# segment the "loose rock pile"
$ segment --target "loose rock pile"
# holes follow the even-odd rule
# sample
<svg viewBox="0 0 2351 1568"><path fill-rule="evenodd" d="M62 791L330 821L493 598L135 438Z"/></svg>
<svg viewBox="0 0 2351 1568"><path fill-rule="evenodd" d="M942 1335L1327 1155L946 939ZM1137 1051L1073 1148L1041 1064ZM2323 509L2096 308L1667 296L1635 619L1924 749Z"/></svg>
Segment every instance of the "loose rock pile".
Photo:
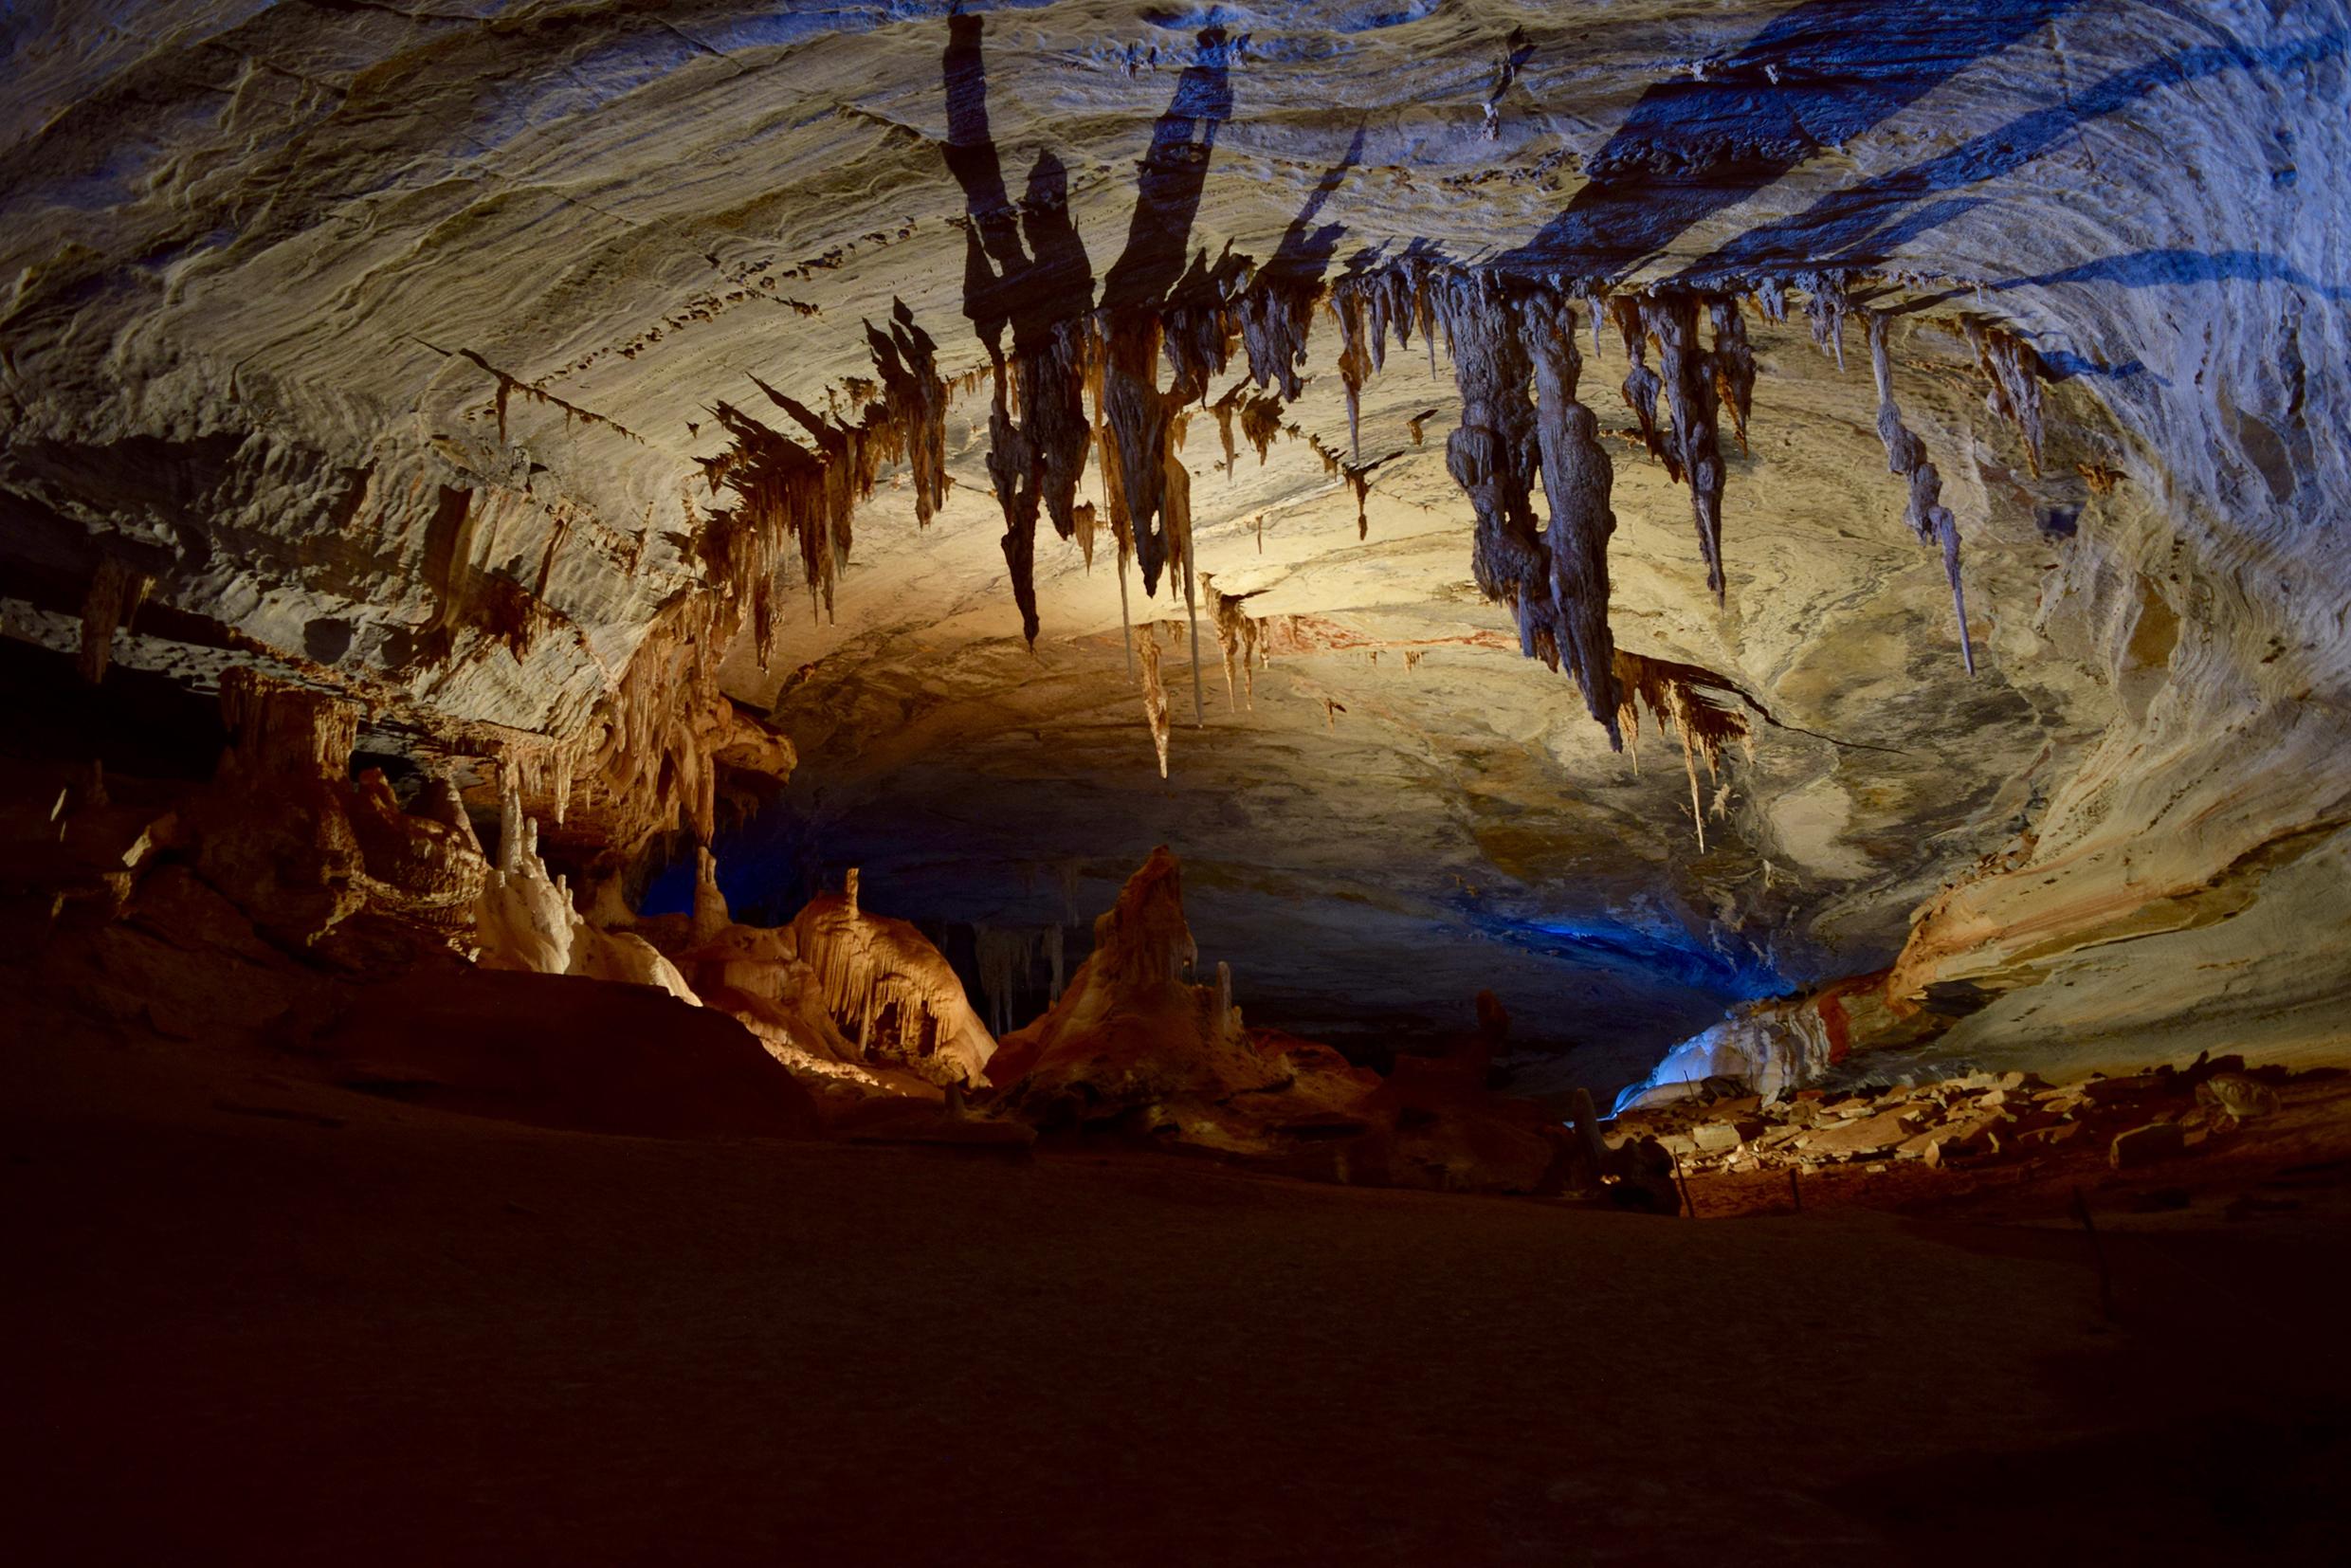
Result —
<svg viewBox="0 0 2351 1568"><path fill-rule="evenodd" d="M2280 1107L2275 1086L2290 1077L2283 1067L2247 1068L2241 1056L2231 1056L2118 1077L2095 1075L2081 1083L2053 1087L2030 1072L1982 1072L1921 1084L1865 1085L1843 1090L1808 1087L1768 1103L1733 1080L1715 1081L1706 1093L1670 1106L1627 1112L1615 1120L1612 1142L1652 1135L1691 1175L1780 1169L1808 1173L1837 1165L1858 1165L1875 1174L1910 1160L1934 1168L2021 1160L2061 1152L2101 1150L2115 1170L2135 1169L2179 1157Z"/></svg>

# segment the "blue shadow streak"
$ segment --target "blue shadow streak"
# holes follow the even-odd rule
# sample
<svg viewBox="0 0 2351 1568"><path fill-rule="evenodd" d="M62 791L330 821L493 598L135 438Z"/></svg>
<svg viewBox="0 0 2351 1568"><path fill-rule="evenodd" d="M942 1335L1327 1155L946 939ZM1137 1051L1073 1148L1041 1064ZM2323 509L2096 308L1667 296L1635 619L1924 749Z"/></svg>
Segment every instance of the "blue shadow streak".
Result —
<svg viewBox="0 0 2351 1568"><path fill-rule="evenodd" d="M2016 118L1938 156L1832 192L1803 211L1747 230L1686 270L1690 278L1769 265L1865 267L1877 264L1912 238L1958 216L1984 198L1940 201L1917 211L1904 211L1911 202L2007 174L2037 158L2086 122L2123 110L2155 92L2234 69L2264 75L2307 66L2343 54L2351 35L2338 30L2262 49L2227 46L2187 50L2121 71L2057 104ZM2204 281L2182 275L2155 281Z"/></svg>
<svg viewBox="0 0 2351 1568"><path fill-rule="evenodd" d="M1592 179L1535 238L1498 260L1510 270L1567 269L1589 275L1620 276L1704 219L1775 182L1827 146L1839 144L1878 125L1982 57L2014 44L2074 7L2075 0L1986 0L1963 9L1896 0L1808 0L1778 16L1727 60L1709 64L1707 78L1667 82L1649 87L1587 169Z"/></svg>

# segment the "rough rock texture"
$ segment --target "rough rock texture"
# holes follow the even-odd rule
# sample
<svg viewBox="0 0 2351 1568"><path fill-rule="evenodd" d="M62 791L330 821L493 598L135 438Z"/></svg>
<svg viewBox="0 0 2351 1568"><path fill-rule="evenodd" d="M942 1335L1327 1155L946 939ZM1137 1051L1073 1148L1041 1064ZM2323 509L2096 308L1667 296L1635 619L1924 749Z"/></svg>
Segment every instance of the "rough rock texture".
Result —
<svg viewBox="0 0 2351 1568"><path fill-rule="evenodd" d="M2144 1054L2149 1023L2303 1050L2341 1044L2342 967L2309 960L2342 930L2350 578L2325 530L2345 506L2345 31L2326 7L1784 6L1256 7L1245 25L1098 0L978 14L461 0L433 8L37 5L5 24L13 89L0 117L0 615L9 635L208 689L241 664L352 702L360 750L443 769L483 809L509 767L556 864L607 875L673 831L706 842L756 784L804 757L791 805L923 917L1042 924L1021 868L1074 855L1107 878L1162 839L1185 852L1202 933L1252 963L1256 1015L1300 1027L1421 1012L1491 985L1535 1041L1613 1041L1618 1083L1731 1001L1891 965L1883 1001L1950 1019L1949 1050ZM1479 429L1420 298L1448 275L1542 287L1635 328L1585 359L1589 431L1522 467L1485 530L1429 430ZM1146 765L1114 615L1149 622L1203 574L1274 626L1252 712L1174 715L1165 784ZM1757 744L1703 784L1609 752L1601 638L1617 651L1704 670ZM1868 311L1902 428L1934 469L1933 551L1904 528L1871 377L1843 356L1847 311ZM329 816L287 822L310 866L285 929L336 924L356 861ZM1583 700L1522 653L1541 641L1483 591L1526 582L1541 544ZM1229 408L1264 462L1174 439L1194 405ZM1117 551L1033 537L1067 525L1098 503ZM1627 336L1648 361L1629 414L1607 397ZM1385 359L1408 325L1431 355Z"/></svg>

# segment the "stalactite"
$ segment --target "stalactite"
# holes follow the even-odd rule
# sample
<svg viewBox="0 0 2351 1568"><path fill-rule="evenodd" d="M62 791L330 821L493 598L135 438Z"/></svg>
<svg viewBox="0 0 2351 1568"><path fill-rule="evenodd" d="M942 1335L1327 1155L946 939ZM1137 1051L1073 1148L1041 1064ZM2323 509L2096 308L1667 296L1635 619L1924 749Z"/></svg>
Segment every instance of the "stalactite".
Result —
<svg viewBox="0 0 2351 1568"><path fill-rule="evenodd" d="M1169 415L1157 384L1157 366L1162 340L1157 314L1133 310L1110 313L1103 328L1103 414L1107 439L1103 455L1120 468L1120 491L1146 595L1154 595L1168 555L1162 512Z"/></svg>
<svg viewBox="0 0 2351 1568"><path fill-rule="evenodd" d="M1367 503L1371 474L1386 458L1370 465L1358 465L1351 464L1343 466L1341 472L1342 477L1356 499L1359 541L1368 538L1368 523Z"/></svg>
<svg viewBox="0 0 2351 1568"><path fill-rule="evenodd" d="M1224 457L1223 465L1230 483L1233 479L1237 456L1233 425L1241 398L1248 383L1239 380L1221 396L1208 406L1218 426L1220 443Z"/></svg>
<svg viewBox="0 0 2351 1568"><path fill-rule="evenodd" d="M871 355L881 378L889 425L902 435L913 485L918 524L926 526L943 501L948 483L943 429L948 390L937 370L935 342L916 323L903 301L895 299L887 336L866 323L866 331Z"/></svg>
<svg viewBox="0 0 2351 1568"><path fill-rule="evenodd" d="M1371 346L1366 343L1366 291L1350 283L1333 290L1329 305L1340 328L1341 348L1336 364L1342 383L1350 430L1350 455L1355 462L1360 459L1359 410L1361 387L1373 370Z"/></svg>
<svg viewBox="0 0 2351 1568"><path fill-rule="evenodd" d="M1017 987L1025 982L1034 960L1034 939L1030 932L999 929L978 922L974 927L975 963L982 994L989 1007L988 1027L1000 1037L1014 1029L1012 1010Z"/></svg>
<svg viewBox="0 0 2351 1568"><path fill-rule="evenodd" d="M2030 345L2014 334L1970 319L1966 324L1967 337L1977 355L1978 366L1990 382L1986 402L1991 410L2015 427L2026 447L2030 471L2037 478L2041 473L2041 455L2044 430L2038 356Z"/></svg>
<svg viewBox="0 0 2351 1568"><path fill-rule="evenodd" d="M1724 469L1719 447L1718 401L1713 357L1699 349L1696 339L1696 298L1686 294L1646 296L1639 302L1640 319L1659 350L1663 387L1673 419L1668 464L1689 486L1701 551L1707 569L1707 586L1720 603L1725 598L1726 585L1722 557L1722 501Z"/></svg>
<svg viewBox="0 0 2351 1568"><path fill-rule="evenodd" d="M1260 390L1278 388L1281 398L1294 402L1303 392L1299 370L1305 362L1312 316L1321 292L1318 283L1261 276L1235 301L1249 376Z"/></svg>
<svg viewBox="0 0 2351 1568"><path fill-rule="evenodd" d="M1216 630L1228 689L1229 706L1237 707L1243 700L1253 712L1254 666L1260 655L1260 622L1245 613L1246 595L1228 595L1215 589L1212 576L1203 573L1199 578L1201 590L1209 595L1212 622ZM1236 695L1236 662L1247 698Z"/></svg>
<svg viewBox="0 0 2351 1568"><path fill-rule="evenodd" d="M1868 336L1878 399L1877 428L1886 449L1890 472L1905 480L1909 488L1904 519L1922 542L1940 546L1952 593L1965 668L1973 675L1975 668L1960 574L1959 541L1955 516L1940 502L1941 480L1936 466L1928 460L1923 441L1904 424L1893 394L1888 339L1889 317L1882 311L1867 312Z"/></svg>
<svg viewBox="0 0 2351 1568"><path fill-rule="evenodd" d="M1256 451L1262 467L1266 461L1271 445L1284 431L1284 406L1278 398L1267 394L1246 397L1238 409L1242 434Z"/></svg>
<svg viewBox="0 0 2351 1568"><path fill-rule="evenodd" d="M1708 305L1713 337L1711 361L1716 386L1722 403L1731 410L1736 439L1742 454L1748 451L1747 424L1758 369L1736 299L1725 297L1712 300Z"/></svg>
<svg viewBox="0 0 2351 1568"><path fill-rule="evenodd" d="M1070 320L1055 324L1040 351L1017 356L1021 410L1029 447L1036 466L1031 483L1041 496L1044 509L1058 537L1067 540L1075 531L1075 495L1084 465L1091 430L1084 407L1083 389L1087 385L1090 336L1084 321Z"/></svg>
<svg viewBox="0 0 2351 1568"><path fill-rule="evenodd" d="M1703 759L1710 780L1717 777L1721 754L1728 743L1751 744L1752 729L1744 715L1711 699L1699 688L1719 680L1703 667L1640 656L1620 648L1615 651L1613 665L1620 702L1618 719L1629 738L1638 740L1640 705L1646 705L1663 727L1672 728L1682 745L1690 790L1692 817L1701 853L1704 851L1704 810L1697 768Z"/></svg>
<svg viewBox="0 0 2351 1568"><path fill-rule="evenodd" d="M1678 478L1677 459L1669 453L1663 439L1657 418L1657 405L1662 386L1657 374L1648 365L1646 345L1648 333L1641 313L1641 301L1637 296L1622 295L1610 298L1607 309L1621 334L1630 365L1622 385L1622 396L1635 418L1649 455L1667 463L1670 477Z"/></svg>
<svg viewBox="0 0 2351 1568"><path fill-rule="evenodd" d="M1144 711L1157 754L1159 774L1163 780L1168 776L1168 753L1170 734L1169 709L1160 673L1160 652L1155 629L1146 624L1140 634L1140 687Z"/></svg>
<svg viewBox="0 0 2351 1568"><path fill-rule="evenodd" d="M1093 561L1098 514L1091 502L1078 502L1072 508L1073 532L1086 567L1090 571Z"/></svg>
<svg viewBox="0 0 2351 1568"><path fill-rule="evenodd" d="M1195 704L1195 724L1205 725L1205 708L1200 667L1199 637L1190 506L1190 475L1178 453L1182 437L1180 421L1172 425L1164 447L1163 502L1169 570L1181 578L1189 624Z"/></svg>
<svg viewBox="0 0 2351 1568"><path fill-rule="evenodd" d="M1839 272L1799 274L1795 283L1806 293L1806 312L1813 340L1823 353L1832 356L1841 374L1846 369L1843 324L1849 310L1846 276Z"/></svg>
<svg viewBox="0 0 2351 1568"><path fill-rule="evenodd" d="M154 575L134 569L117 556L102 556L86 592L82 609L78 668L82 678L91 684L100 684L111 661L114 633L133 617L154 585Z"/></svg>
<svg viewBox="0 0 2351 1568"><path fill-rule="evenodd" d="M1472 554L1473 576L1488 599L1507 606L1518 614L1522 654L1543 657L1556 667L1557 649L1538 633L1548 629L1528 611L1550 591L1530 495L1538 446L1534 410L1525 392L1533 374L1498 279L1489 274L1468 274L1451 280L1441 302L1462 402L1461 426L1448 438L1448 472L1468 496L1476 518Z"/></svg>
<svg viewBox="0 0 2351 1568"><path fill-rule="evenodd" d="M1024 430L1014 421L1008 389L1009 372L1000 367L990 420L990 447L986 463L1006 527L1000 544L1026 640L1032 647L1040 629L1034 582L1035 526L1042 499L1031 480L1040 463Z"/></svg>
<svg viewBox="0 0 2351 1568"><path fill-rule="evenodd" d="M1576 397L1579 367L1572 308L1554 295L1528 294L1520 303L1521 323L1537 391L1537 422L1543 481L1551 516L1543 542L1548 557L1554 641L1583 693L1589 713L1610 732L1612 745L1619 745L1613 675L1613 645L1608 619L1610 593L1606 550L1616 522L1610 504L1613 466L1598 441L1596 416Z"/></svg>

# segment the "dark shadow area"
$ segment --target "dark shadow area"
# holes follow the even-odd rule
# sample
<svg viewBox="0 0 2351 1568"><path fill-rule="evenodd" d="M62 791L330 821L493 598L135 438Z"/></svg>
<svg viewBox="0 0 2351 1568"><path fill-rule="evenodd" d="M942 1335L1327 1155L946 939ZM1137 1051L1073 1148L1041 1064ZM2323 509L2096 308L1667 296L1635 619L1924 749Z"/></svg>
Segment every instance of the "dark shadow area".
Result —
<svg viewBox="0 0 2351 1568"><path fill-rule="evenodd" d="M1775 181L1819 152L1869 130L1976 61L2017 42L2072 8L2072 0L1993 0L1962 9L1915 5L1906 0L1807 0L1777 18L1725 61L1706 63L1704 78L1677 79L1651 86L1586 169L1591 180L1536 237L1499 260L1508 269L1567 268L1585 275L1620 276L1692 227Z"/></svg>
<svg viewBox="0 0 2351 1568"><path fill-rule="evenodd" d="M1182 275L1218 127L1232 115L1232 100L1229 77L1230 42L1223 28L1210 26L1198 34L1199 59L1182 72L1169 106L1156 123L1152 142L1139 167L1137 197L1125 246L1104 279L1102 304L1110 309L1147 308L1164 301Z"/></svg>
<svg viewBox="0 0 2351 1568"><path fill-rule="evenodd" d="M209 779L228 740L216 698L191 690L168 675L113 665L95 687L82 680L73 656L0 636L0 707L9 717L0 729L0 757L30 761L100 761L109 772L152 778Z"/></svg>
<svg viewBox="0 0 2351 1568"><path fill-rule="evenodd" d="M2034 160L2095 119L2125 109L2156 92L2234 69L2266 76L2300 68L2342 55L2350 37L2341 29L2261 50L2227 46L2183 51L2116 73L2056 104L2015 119L1944 154L1892 173L1839 188L1798 214L1749 229L1688 269L1691 278L1768 265L1874 266L1912 239L1980 204L1981 198L1959 198L1911 207L1922 199L2007 174ZM2181 273L2150 281L2200 281ZM2152 252L2158 256L2187 256L2180 252ZM2125 275L2106 279L2130 284Z"/></svg>

